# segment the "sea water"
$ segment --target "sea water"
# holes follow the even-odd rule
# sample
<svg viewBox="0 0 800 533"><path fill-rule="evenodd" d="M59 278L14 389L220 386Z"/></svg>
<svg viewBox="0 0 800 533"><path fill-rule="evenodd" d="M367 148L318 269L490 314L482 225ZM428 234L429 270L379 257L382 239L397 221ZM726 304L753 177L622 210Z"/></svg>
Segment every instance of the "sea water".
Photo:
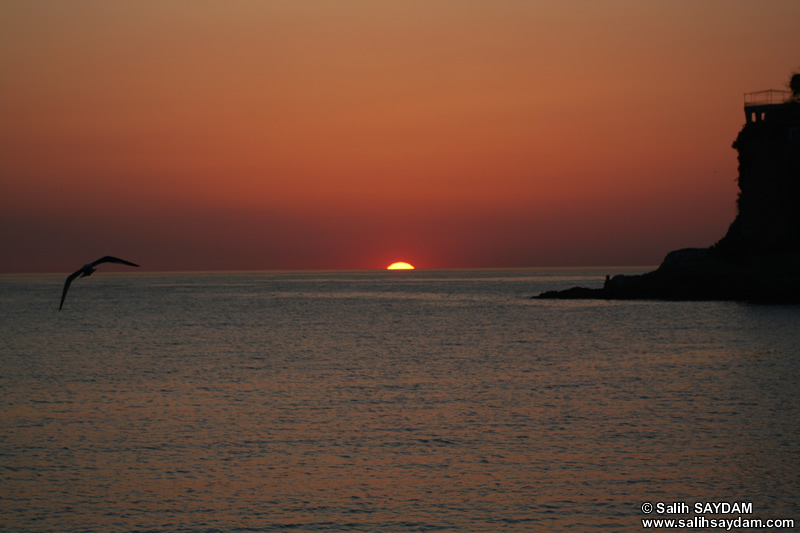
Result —
<svg viewBox="0 0 800 533"><path fill-rule="evenodd" d="M191 273L101 272L73 283L61 313L57 310L65 275L0 275L0 531L195 532L284 531L642 531L642 518L695 518L695 502L750 502L753 507L721 518L800 519L800 307L720 302L531 300L539 292L579 285L600 287L605 276L623 269ZM648 514L642 507L663 504Z"/></svg>

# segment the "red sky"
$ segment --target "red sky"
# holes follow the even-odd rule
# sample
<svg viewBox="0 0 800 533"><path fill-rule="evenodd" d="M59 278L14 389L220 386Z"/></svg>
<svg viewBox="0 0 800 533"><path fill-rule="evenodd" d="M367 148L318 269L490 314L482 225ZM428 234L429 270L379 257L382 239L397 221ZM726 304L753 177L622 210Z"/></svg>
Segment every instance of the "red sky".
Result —
<svg viewBox="0 0 800 533"><path fill-rule="evenodd" d="M800 69L800 1L785 0L765 2L667 1L371 0L84 1L1 0L0 17L0 272L69 271L106 253L135 261L148 270L382 268L397 260L425 268L445 268L656 264L673 248L710 245L723 236L735 214L737 163L731 144L744 121L742 93L785 86L791 73Z"/></svg>

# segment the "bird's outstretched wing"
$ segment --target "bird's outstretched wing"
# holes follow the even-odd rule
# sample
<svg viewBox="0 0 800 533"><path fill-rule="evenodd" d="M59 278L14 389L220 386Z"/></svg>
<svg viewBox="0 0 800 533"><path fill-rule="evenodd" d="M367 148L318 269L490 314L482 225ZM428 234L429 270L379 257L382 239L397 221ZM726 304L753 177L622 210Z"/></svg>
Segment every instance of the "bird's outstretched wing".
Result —
<svg viewBox="0 0 800 533"><path fill-rule="evenodd" d="M73 280L77 277L83 272L83 268L82 268L70 275L66 280L63 290L60 304L59 311L62 309L66 294Z"/></svg>
<svg viewBox="0 0 800 533"><path fill-rule="evenodd" d="M84 266L80 269L69 276L66 281L63 290L59 310L61 310L68 290L73 280L81 275L86 276L91 275L94 271L94 267L103 263L116 263L136 267L140 265L111 256L105 256L97 260Z"/></svg>
<svg viewBox="0 0 800 533"><path fill-rule="evenodd" d="M93 267L103 263L115 263L127 265L136 267L140 267L137 264L121 259L111 256L105 256L91 263Z"/></svg>

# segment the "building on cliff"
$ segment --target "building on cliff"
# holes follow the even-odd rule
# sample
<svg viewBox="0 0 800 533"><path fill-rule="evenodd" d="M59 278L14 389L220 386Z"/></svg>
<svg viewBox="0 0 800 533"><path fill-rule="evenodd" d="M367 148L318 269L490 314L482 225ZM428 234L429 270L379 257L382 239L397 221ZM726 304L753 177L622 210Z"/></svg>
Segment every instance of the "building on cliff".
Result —
<svg viewBox="0 0 800 533"><path fill-rule="evenodd" d="M790 81L791 92L772 90L746 94L744 106L746 121L733 144L739 163L737 214L724 237L710 248L690 248L669 252L657 270L639 275L619 275L606 279L603 288L576 288L542 293L539 298L661 299L670 300L734 300L800 303L800 74L795 74Z"/></svg>
<svg viewBox="0 0 800 533"><path fill-rule="evenodd" d="M800 99L790 91L770 90L745 94L745 108L746 122L733 144L738 153L739 167L738 183L740 191L737 203L738 213L727 234L716 246L719 251L728 255L737 256L779 252L800 251Z"/></svg>
<svg viewBox="0 0 800 533"><path fill-rule="evenodd" d="M791 91L770 89L768 90L749 93L745 93L744 98L744 107L747 123L765 121L772 111L780 111L784 104L788 102L792 99L792 95Z"/></svg>

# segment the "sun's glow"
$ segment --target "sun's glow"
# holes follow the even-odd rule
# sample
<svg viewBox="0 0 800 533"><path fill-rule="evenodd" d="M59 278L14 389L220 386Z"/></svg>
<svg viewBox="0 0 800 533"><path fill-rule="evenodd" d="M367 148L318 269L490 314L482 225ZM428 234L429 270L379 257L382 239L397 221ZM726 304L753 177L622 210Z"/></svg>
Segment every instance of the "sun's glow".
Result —
<svg viewBox="0 0 800 533"><path fill-rule="evenodd" d="M387 270L412 270L416 267L406 262L395 262L387 267Z"/></svg>

